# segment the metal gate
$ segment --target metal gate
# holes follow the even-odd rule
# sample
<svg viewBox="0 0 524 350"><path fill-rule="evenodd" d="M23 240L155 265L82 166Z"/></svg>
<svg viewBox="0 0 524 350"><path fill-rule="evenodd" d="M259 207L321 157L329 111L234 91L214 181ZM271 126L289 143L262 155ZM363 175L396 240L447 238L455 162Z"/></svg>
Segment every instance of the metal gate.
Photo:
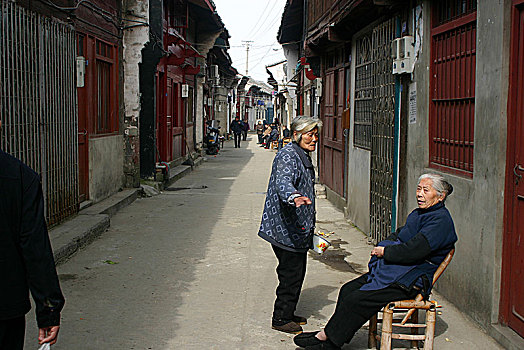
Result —
<svg viewBox="0 0 524 350"><path fill-rule="evenodd" d="M395 80L392 74L392 60L390 54L391 43L395 36L395 22L393 18L373 28L372 37L372 49L373 105L371 135L371 195L370 201L371 237L373 241L377 242L386 238L391 231L393 188L394 140L395 106Z"/></svg>
<svg viewBox="0 0 524 350"><path fill-rule="evenodd" d="M77 122L75 64L76 50L74 29L70 26L27 10L17 5L12 0L0 0L0 114L3 125L0 131L0 147L5 151L20 159L41 175L46 205L46 217L49 224L54 224L77 212L78 208L78 179Z"/></svg>

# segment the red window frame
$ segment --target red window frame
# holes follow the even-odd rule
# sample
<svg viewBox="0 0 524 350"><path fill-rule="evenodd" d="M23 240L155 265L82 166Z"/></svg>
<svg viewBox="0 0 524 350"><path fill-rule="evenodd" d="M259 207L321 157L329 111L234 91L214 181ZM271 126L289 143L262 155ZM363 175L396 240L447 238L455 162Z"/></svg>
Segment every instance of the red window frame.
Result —
<svg viewBox="0 0 524 350"><path fill-rule="evenodd" d="M430 83L429 145L429 166L446 172L469 177L473 177L473 168L475 97L476 39L476 0L445 0L433 4L432 13Z"/></svg>
<svg viewBox="0 0 524 350"><path fill-rule="evenodd" d="M95 114L95 132L97 135L118 133L118 75L117 52L117 47L113 44L97 39L95 39L95 97L96 103L94 112Z"/></svg>

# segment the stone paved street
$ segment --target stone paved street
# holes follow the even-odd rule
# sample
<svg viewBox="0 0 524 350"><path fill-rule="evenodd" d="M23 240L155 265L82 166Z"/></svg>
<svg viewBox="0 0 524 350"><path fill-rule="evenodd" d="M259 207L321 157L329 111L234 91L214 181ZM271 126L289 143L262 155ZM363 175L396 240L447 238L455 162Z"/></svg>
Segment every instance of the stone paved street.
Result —
<svg viewBox="0 0 524 350"><path fill-rule="evenodd" d="M58 268L66 301L59 340L53 350L184 349L295 349L291 336L271 329L270 322L276 284L276 260L269 244L257 237L257 233L270 167L275 152L259 148L251 135L251 141L242 143L241 149L235 149L230 141L220 155L212 157L189 175L173 184L170 189L155 197L139 199L112 218L110 227L101 237ZM364 235L344 220L343 215L323 198L318 203L318 229L336 232L331 238L333 246L323 258L310 253L305 284L297 313L310 319L304 330L312 331L324 325L333 310L340 285L365 271L371 247ZM498 345L464 317L449 303L436 294L435 298L444 306L438 318L435 349L499 349ZM31 312L28 316L26 349L37 349L34 316ZM366 349L366 331L362 329L347 349Z"/></svg>

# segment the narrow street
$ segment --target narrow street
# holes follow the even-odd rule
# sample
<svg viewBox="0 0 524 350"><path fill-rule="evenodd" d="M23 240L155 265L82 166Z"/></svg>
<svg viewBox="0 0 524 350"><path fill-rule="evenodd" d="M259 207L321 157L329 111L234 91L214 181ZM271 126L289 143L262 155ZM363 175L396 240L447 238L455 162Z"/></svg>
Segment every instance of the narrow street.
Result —
<svg viewBox="0 0 524 350"><path fill-rule="evenodd" d="M276 282L276 260L269 244L256 236L274 151L258 148L253 136L237 150L230 141L218 157L208 156L208 161L187 176L173 184L170 189L155 197L139 199L112 218L110 229L94 242L58 268L59 275L66 300L59 339L53 350L90 349L295 349L291 336L271 329L270 324ZM336 232L331 238L333 245L323 258L310 254L305 284L297 313L310 319L305 331L312 331L324 325L333 310L340 285L365 271L370 249L365 236L343 219L343 215L326 200L321 198L318 202L318 229ZM499 349L498 345L462 316L446 300L438 300L444 307L437 321L435 349ZM34 313L27 316L26 349L36 349ZM367 349L367 330L363 329L345 349Z"/></svg>

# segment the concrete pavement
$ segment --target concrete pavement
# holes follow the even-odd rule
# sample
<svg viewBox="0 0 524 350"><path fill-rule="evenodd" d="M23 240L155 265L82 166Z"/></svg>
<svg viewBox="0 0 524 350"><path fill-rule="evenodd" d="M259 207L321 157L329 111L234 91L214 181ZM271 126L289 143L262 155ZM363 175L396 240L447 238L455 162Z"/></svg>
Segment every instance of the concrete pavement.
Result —
<svg viewBox="0 0 524 350"><path fill-rule="evenodd" d="M139 199L113 216L110 228L94 242L58 268L66 300L59 342L54 349L293 349L292 336L272 330L270 323L276 283L276 260L269 244L257 237L267 183L274 152L258 148L254 141L243 142L240 149L235 149L230 141L218 157L208 157L208 161L158 196ZM330 239L334 245L322 256L310 253L307 274L297 313L309 318L309 324L304 327L308 332L324 325L333 311L340 285L365 271L371 248L364 234L345 221L342 214L325 199L318 199L318 230L336 232ZM435 293L434 297L443 307L437 321L435 349L499 349L498 345L455 309L451 303ZM26 349L36 349L34 314L29 314ZM362 329L345 349L365 349L367 344L367 330Z"/></svg>

